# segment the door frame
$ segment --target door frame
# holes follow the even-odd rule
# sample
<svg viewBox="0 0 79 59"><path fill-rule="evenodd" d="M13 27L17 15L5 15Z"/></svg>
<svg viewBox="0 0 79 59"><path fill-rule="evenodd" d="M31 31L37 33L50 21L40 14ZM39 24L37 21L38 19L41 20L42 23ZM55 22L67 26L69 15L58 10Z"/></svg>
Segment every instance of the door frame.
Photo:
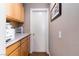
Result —
<svg viewBox="0 0 79 59"><path fill-rule="evenodd" d="M47 12L48 17L46 18L48 18L47 22L48 20L48 27L47 25L48 30L47 28L48 32L47 31L48 35L47 33L48 37L46 43L46 51L49 55L49 42L48 44L49 40L48 42L49 34L49 12L48 8L30 8L30 31L31 35L30 40L30 52L31 54L33 50L32 49L33 46L31 45L33 44L32 41L33 39L32 38L32 34L31 27L32 29L31 24L32 13L34 10L45 11Z"/></svg>

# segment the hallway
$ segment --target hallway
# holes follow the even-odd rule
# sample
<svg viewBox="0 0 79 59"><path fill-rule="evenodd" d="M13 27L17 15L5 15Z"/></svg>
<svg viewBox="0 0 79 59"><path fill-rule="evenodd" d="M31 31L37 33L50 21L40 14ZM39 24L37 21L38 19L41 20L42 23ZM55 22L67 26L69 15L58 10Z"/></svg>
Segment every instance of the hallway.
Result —
<svg viewBox="0 0 79 59"><path fill-rule="evenodd" d="M0 48L1 46L0 51L1 51L0 55L13 56L29 56L30 53L30 56L49 56L47 55L54 56L79 56L79 3L75 4L77 3L70 3L72 4L68 3L11 3L9 4L10 3L6 4L7 15L6 16L5 21L3 21L4 17L2 16L1 15L2 19L0 21L1 23L0 24L1 30L0 28L1 35ZM4 15L3 13L4 8L0 8L3 12L0 13ZM4 7L6 5L0 5L0 7ZM5 51L4 49L6 49L6 53ZM6 47L4 46L5 44L6 46Z"/></svg>

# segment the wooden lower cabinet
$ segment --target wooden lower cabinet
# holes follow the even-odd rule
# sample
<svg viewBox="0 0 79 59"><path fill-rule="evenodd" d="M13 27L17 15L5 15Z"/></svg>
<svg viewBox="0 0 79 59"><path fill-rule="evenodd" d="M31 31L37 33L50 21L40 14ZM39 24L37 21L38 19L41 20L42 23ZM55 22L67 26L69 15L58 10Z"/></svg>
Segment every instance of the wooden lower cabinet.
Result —
<svg viewBox="0 0 79 59"><path fill-rule="evenodd" d="M20 56L20 47L19 47L14 51L8 56Z"/></svg>
<svg viewBox="0 0 79 59"><path fill-rule="evenodd" d="M27 56L28 55L28 51L27 44L28 46L27 42L24 42L21 46L21 56Z"/></svg>
<svg viewBox="0 0 79 59"><path fill-rule="evenodd" d="M21 56L28 56L29 51L28 50L28 44L29 46L28 42L29 44L28 39L29 41L28 37L21 40Z"/></svg>
<svg viewBox="0 0 79 59"><path fill-rule="evenodd" d="M6 48L6 55L10 55L11 53L17 49L17 47L21 46L20 45L20 41L19 41L15 43Z"/></svg>
<svg viewBox="0 0 79 59"><path fill-rule="evenodd" d="M28 51L28 55L30 50L30 37L29 35L27 38L28 39L29 39L29 40L28 40L27 41L28 46L27 44Z"/></svg>
<svg viewBox="0 0 79 59"><path fill-rule="evenodd" d="M30 47L30 36L28 36L24 38L17 42L6 48L6 55L9 56L28 56L29 55Z"/></svg>

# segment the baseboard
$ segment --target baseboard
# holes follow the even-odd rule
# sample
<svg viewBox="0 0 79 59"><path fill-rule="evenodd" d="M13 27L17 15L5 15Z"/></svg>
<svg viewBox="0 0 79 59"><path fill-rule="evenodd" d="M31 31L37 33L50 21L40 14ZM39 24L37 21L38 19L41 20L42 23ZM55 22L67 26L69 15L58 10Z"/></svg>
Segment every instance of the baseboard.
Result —
<svg viewBox="0 0 79 59"><path fill-rule="evenodd" d="M50 52L49 55L50 56L51 56Z"/></svg>
<svg viewBox="0 0 79 59"><path fill-rule="evenodd" d="M45 53L49 55L50 56L51 56L49 50L46 52L32 52L31 50L29 54L36 53Z"/></svg>
<svg viewBox="0 0 79 59"><path fill-rule="evenodd" d="M49 51L47 51L47 53L50 57L51 56Z"/></svg>
<svg viewBox="0 0 79 59"><path fill-rule="evenodd" d="M48 56L50 55L46 53L48 52L31 52L33 53L29 55L32 56Z"/></svg>

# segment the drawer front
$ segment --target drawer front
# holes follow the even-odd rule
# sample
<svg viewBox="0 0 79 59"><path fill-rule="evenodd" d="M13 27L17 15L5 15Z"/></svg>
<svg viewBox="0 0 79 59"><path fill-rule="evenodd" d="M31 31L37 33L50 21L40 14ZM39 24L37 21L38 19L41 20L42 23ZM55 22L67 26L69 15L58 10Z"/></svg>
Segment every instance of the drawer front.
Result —
<svg viewBox="0 0 79 59"><path fill-rule="evenodd" d="M28 40L29 38L30 40L30 36L28 36L26 37L21 40L21 44Z"/></svg>
<svg viewBox="0 0 79 59"><path fill-rule="evenodd" d="M17 42L10 46L6 48L6 55L8 55L12 53L19 45L20 47L20 41Z"/></svg>
<svg viewBox="0 0 79 59"><path fill-rule="evenodd" d="M27 37L26 37L21 40L21 44L22 44L27 41Z"/></svg>
<svg viewBox="0 0 79 59"><path fill-rule="evenodd" d="M8 56L20 56L20 47L19 47L14 51Z"/></svg>
<svg viewBox="0 0 79 59"><path fill-rule="evenodd" d="M28 56L28 47L27 49L28 44L27 41L25 42L21 45L21 56Z"/></svg>

